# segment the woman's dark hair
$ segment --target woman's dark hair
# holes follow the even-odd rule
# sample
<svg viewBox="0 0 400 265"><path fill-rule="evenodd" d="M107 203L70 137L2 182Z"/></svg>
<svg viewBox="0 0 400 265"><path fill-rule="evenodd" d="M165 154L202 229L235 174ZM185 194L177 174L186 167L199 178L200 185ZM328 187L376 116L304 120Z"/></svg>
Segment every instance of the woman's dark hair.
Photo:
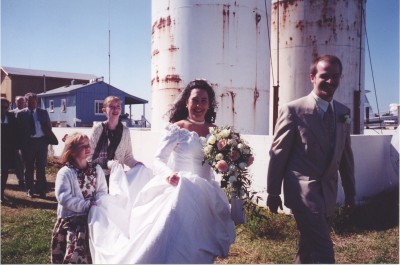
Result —
<svg viewBox="0 0 400 265"><path fill-rule="evenodd" d="M206 91L208 95L209 103L209 108L205 116L205 121L209 123L213 123L215 122L217 105L215 97L215 93L212 87L206 80L202 79L195 79L188 84L183 91L179 94L174 103L172 107L168 112L169 118L169 122L172 123L182 120L186 119L188 116L188 110L186 107L186 103L190 96L192 89L201 89Z"/></svg>

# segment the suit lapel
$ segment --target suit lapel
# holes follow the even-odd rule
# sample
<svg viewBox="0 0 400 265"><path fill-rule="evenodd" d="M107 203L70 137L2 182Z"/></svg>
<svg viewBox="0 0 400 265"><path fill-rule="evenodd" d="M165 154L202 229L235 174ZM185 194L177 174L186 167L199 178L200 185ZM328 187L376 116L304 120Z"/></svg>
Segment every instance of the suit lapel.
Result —
<svg viewBox="0 0 400 265"><path fill-rule="evenodd" d="M339 145L340 146L341 146L344 135L343 126L342 118L343 120L344 113L339 103L338 105L336 101L333 101L335 113L335 126L336 130L335 139L335 144L333 157L335 157L337 153Z"/></svg>

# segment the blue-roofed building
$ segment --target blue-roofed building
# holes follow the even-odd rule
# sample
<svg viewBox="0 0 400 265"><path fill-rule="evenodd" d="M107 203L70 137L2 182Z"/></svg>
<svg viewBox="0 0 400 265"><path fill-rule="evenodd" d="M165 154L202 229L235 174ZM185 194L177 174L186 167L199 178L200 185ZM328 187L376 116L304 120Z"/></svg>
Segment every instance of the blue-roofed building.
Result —
<svg viewBox="0 0 400 265"><path fill-rule="evenodd" d="M143 110L148 101L129 94L121 90L102 81L102 79L98 79L86 84L73 84L57 88L47 92L38 94L38 96L41 100L40 107L47 110L54 126L83 127L91 127L93 122L107 120L102 110L102 103L105 98L110 95L116 96L120 98L122 102L122 115L124 112L126 105L143 104ZM136 124L126 117L125 121L127 126L133 126ZM141 124L137 124L136 126L147 127ZM130 112L130 117L132 116Z"/></svg>

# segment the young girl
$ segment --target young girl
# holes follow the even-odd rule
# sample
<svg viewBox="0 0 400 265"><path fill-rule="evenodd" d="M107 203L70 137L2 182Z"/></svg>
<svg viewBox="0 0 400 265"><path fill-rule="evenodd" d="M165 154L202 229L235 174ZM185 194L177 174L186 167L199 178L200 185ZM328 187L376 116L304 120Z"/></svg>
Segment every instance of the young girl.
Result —
<svg viewBox="0 0 400 265"><path fill-rule="evenodd" d="M69 136L65 137L65 146L61 157L61 161L65 166L61 168L57 174L55 186L55 195L58 201L57 216L57 221L54 228L52 236L51 263L92 263L89 245L89 238L87 219L89 211L91 206L96 205L96 200L100 197L107 194L107 186L104 173L100 166L93 163L88 162L87 159L91 154L91 150L88 137L81 133L76 132Z"/></svg>

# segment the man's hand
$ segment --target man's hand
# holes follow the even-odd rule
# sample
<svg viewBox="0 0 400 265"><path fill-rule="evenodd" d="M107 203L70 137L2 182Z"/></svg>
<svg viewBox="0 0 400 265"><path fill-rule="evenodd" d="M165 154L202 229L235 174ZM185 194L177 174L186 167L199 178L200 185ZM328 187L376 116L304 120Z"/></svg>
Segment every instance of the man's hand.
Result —
<svg viewBox="0 0 400 265"><path fill-rule="evenodd" d="M354 211L355 205L355 200L353 196L349 196L351 197L345 197L345 211L350 214L351 213Z"/></svg>
<svg viewBox="0 0 400 265"><path fill-rule="evenodd" d="M283 210L282 202L280 196L278 195L268 195L267 201L267 205L272 213L277 213L278 207L282 210Z"/></svg>

